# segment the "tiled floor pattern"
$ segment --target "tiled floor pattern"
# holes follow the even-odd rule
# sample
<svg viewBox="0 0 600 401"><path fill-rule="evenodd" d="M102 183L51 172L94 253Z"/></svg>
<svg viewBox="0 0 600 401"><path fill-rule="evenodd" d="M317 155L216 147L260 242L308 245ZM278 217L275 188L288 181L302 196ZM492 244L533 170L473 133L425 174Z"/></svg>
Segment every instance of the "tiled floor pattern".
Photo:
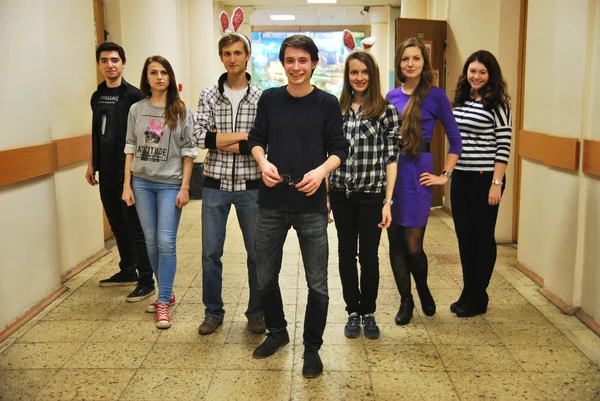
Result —
<svg viewBox="0 0 600 401"><path fill-rule="evenodd" d="M433 212L425 238L430 268L430 284L439 309L434 317L423 316L418 306L411 324L401 327L393 323L400 300L390 271L385 233L380 248L381 274L377 319L382 332L380 340L346 339L342 333L346 319L338 275L335 228L330 225L330 307L322 355L325 371L321 377L310 381L302 378L302 329L307 293L296 236L291 230L286 243L281 283L292 342L269 359L253 360L251 350L265 338L246 331L244 312L248 297L244 248L233 210L230 218L224 258L225 324L213 335L199 337L196 329L202 319L200 201L193 201L184 211L178 244L178 270L174 287L179 302L173 309L173 328L163 331L154 328L153 315L142 311L148 302L129 304L124 300L131 287L99 288L98 281L118 271L116 249L67 283L70 290L0 345L0 399L5 400L364 400L600 400L600 339L574 317L564 315L537 291L538 286L514 268L517 250L509 246L499 247L499 256L490 291L490 308L486 315L468 319L457 319L448 309L460 292L461 273L456 242L449 217L438 211Z"/></svg>

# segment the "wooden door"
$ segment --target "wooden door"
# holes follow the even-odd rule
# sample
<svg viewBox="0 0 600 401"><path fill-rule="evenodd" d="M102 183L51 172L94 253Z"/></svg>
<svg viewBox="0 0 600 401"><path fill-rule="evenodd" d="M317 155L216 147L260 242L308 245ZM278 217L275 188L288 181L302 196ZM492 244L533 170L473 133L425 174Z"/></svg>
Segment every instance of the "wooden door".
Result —
<svg viewBox="0 0 600 401"><path fill-rule="evenodd" d="M396 21L396 48L405 40L412 37L416 37L422 40L430 51L430 56L431 62L434 72L434 85L444 89L446 84L445 74L446 58L447 28L447 23L444 21L398 18ZM440 174L442 170L445 160L445 143L446 145L445 133L439 121L435 128L433 138L431 144L431 150L434 161L434 174ZM433 197L432 206L443 206L444 186L433 186ZM398 80L395 87L399 86Z"/></svg>

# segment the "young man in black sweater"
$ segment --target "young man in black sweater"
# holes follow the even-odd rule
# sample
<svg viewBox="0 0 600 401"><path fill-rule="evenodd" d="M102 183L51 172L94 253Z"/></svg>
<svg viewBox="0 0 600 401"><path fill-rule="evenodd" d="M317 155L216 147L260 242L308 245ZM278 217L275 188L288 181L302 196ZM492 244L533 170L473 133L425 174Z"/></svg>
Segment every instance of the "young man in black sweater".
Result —
<svg viewBox="0 0 600 401"><path fill-rule="evenodd" d="M122 75L126 61L124 49L113 42L104 42L96 49L96 57L99 69L105 78L91 97L91 107L93 112L92 135L92 150L85 177L90 186L98 185L95 173L99 172L100 197L110 225L115 237L121 260L119 264L120 271L109 278L99 281L100 286L113 286L138 285L125 299L129 302L136 302L147 298L155 293L153 273L148 257L145 240L135 206L128 207L122 199L125 162L124 152L127 126L127 120L130 107L143 98L138 88L127 83Z"/></svg>
<svg viewBox="0 0 600 401"><path fill-rule="evenodd" d="M318 352L322 344L329 302L327 280L328 250L327 226L328 222L325 177L346 159L349 145L342 132L341 111L336 97L311 85L310 79L318 61L318 50L312 39L303 35L293 35L283 41L279 56L285 70L289 85L264 91L259 101L255 123L249 134L249 147L261 170L263 182L259 189L259 212L256 223L256 245L259 292L269 333L266 339L253 353L254 358L264 358L272 355L289 341L278 278L281 268L283 247L288 229L293 226L298 235L309 292L304 325L304 357L303 376L309 378L320 376L323 368ZM268 159L265 152L268 146Z"/></svg>

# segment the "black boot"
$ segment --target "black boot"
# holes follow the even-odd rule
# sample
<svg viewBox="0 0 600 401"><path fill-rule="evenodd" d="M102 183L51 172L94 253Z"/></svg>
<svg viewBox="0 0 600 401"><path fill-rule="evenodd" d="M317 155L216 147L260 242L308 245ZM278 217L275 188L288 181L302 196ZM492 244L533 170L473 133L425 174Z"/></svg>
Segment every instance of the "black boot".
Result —
<svg viewBox="0 0 600 401"><path fill-rule="evenodd" d="M423 312L426 316L433 316L436 311L436 305L434 300L428 287L426 282L420 286L417 286L417 291L420 299Z"/></svg>
<svg viewBox="0 0 600 401"><path fill-rule="evenodd" d="M399 310L395 318L395 323L398 325L405 325L409 323L412 317L413 312L414 308L414 303L412 295L401 298L401 302Z"/></svg>
<svg viewBox="0 0 600 401"><path fill-rule="evenodd" d="M280 348L288 344L289 342L289 337L288 333L286 329L278 332L269 332L266 339L261 345L257 347L253 353L253 357L256 359L260 359L268 357L272 355Z"/></svg>
<svg viewBox="0 0 600 401"><path fill-rule="evenodd" d="M473 317L482 314L486 313L489 299L487 293L484 291L480 293L474 293L466 302L463 306L458 308L456 312L456 317Z"/></svg>
<svg viewBox="0 0 600 401"><path fill-rule="evenodd" d="M450 305L450 310L452 313L456 313L459 308L463 307L466 303L469 297L469 292L465 289L463 289L459 298L459 299Z"/></svg>

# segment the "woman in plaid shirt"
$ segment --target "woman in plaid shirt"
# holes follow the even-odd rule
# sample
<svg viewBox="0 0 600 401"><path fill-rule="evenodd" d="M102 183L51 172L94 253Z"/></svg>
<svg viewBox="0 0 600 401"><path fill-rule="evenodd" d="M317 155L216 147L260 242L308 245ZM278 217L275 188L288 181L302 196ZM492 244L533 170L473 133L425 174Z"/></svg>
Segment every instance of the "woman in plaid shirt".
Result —
<svg viewBox="0 0 600 401"><path fill-rule="evenodd" d="M343 130L350 143L348 159L329 176L330 203L338 235L339 268L346 308L349 316L344 335L349 338L359 337L361 332L361 316L365 338L376 339L381 335L374 316L379 280L379 269L378 250L382 228L387 228L391 221L391 201L397 170L397 158L399 151L399 115L395 107L387 102L381 94L378 66L373 57L365 51L355 51L349 55L345 63L344 82L340 103L343 116ZM359 279L356 261L360 254L361 275Z"/></svg>

